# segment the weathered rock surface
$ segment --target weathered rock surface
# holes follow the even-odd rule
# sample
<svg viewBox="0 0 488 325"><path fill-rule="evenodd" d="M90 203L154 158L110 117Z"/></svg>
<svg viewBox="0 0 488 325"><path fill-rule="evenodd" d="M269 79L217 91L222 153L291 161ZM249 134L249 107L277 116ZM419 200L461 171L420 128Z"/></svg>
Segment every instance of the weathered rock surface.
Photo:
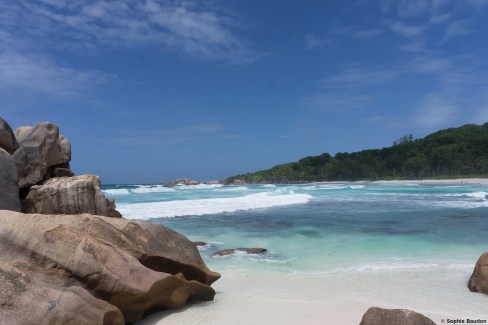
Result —
<svg viewBox="0 0 488 325"><path fill-rule="evenodd" d="M52 123L44 122L32 127L22 127L16 130L15 134L19 143L19 148L14 152L13 156L16 162L19 178L19 184L20 188L32 186L49 177L49 168L59 165L64 165L68 164L71 158L71 146L69 140L59 135L59 127Z"/></svg>
<svg viewBox="0 0 488 325"><path fill-rule="evenodd" d="M9 125L5 120L0 117L0 148L2 148L10 154L12 154L17 149L19 145L14 134L14 133Z"/></svg>
<svg viewBox="0 0 488 325"><path fill-rule="evenodd" d="M364 314L360 325L428 325L436 325L433 321L421 314L410 310L402 309L385 309L374 307L372 307Z"/></svg>
<svg viewBox="0 0 488 325"><path fill-rule="evenodd" d="M75 176L72 170L68 168L56 167L55 167L50 171L50 175L52 178L57 177L71 177Z"/></svg>
<svg viewBox="0 0 488 325"><path fill-rule="evenodd" d="M218 251L212 255L215 256L222 256L229 255L237 253L242 252L249 254L264 254L268 250L264 248L237 248L235 249L226 249Z"/></svg>
<svg viewBox="0 0 488 325"><path fill-rule="evenodd" d="M121 324L139 319L146 310L176 308L182 307L188 300L212 300L215 292L210 286L220 275L209 270L205 265L193 243L181 235L158 224L102 217L85 214L76 216L23 214L9 211L0 211L0 319L6 319L8 324Z"/></svg>
<svg viewBox="0 0 488 325"><path fill-rule="evenodd" d="M20 211L19 189L18 184L17 171L14 160L10 154L6 151L0 148L0 210L5 210Z"/></svg>
<svg viewBox="0 0 488 325"><path fill-rule="evenodd" d="M482 254L478 260L468 283L468 287L470 291L474 292L478 292L488 294L488 251L487 253Z"/></svg>
<svg viewBox="0 0 488 325"><path fill-rule="evenodd" d="M100 188L100 180L98 176L92 175L80 175L82 176L52 178L39 185L32 186L26 198L22 203L22 212L27 213L54 214L74 214L89 213L95 215L109 216L109 206L111 211L115 210L115 203L107 200Z"/></svg>

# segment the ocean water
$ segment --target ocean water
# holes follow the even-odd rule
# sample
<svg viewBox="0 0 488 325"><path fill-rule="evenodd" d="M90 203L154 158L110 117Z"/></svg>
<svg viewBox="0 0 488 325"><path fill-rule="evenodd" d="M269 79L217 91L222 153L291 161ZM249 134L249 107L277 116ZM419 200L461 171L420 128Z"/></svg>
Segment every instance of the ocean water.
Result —
<svg viewBox="0 0 488 325"><path fill-rule="evenodd" d="M205 241L210 245L200 248L202 256L209 267L215 271L240 272L275 272L297 274L323 274L374 271L403 271L422 272L431 270L441 270L465 278L471 271L478 257L488 249L488 186L455 184L451 185L422 185L399 183L369 183L365 182L292 185L245 185L239 186L205 185L164 187L159 185L122 185L104 186L103 190L107 196L116 199L118 209L126 218L148 220L174 229L194 241ZM252 255L241 253L223 257L212 257L217 250L241 247L262 247L269 250L265 255Z"/></svg>

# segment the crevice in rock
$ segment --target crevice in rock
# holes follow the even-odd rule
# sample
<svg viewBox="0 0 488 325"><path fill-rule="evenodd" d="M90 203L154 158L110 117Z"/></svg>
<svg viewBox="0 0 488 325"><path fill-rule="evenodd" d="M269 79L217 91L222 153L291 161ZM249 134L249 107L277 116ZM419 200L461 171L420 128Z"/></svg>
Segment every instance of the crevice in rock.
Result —
<svg viewBox="0 0 488 325"><path fill-rule="evenodd" d="M194 280L207 285L208 282L205 274L196 268L192 266L179 263L169 259L159 256L155 256L145 255L140 258L140 263L146 267L154 271L168 273L174 275L181 273L184 275L187 280Z"/></svg>

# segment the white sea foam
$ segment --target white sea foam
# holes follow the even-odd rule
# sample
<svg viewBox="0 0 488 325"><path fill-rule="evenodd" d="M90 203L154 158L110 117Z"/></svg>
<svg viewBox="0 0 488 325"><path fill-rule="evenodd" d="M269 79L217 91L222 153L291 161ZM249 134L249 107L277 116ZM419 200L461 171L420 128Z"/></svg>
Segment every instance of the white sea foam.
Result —
<svg viewBox="0 0 488 325"><path fill-rule="evenodd" d="M169 192L173 192L177 191L175 189L159 185L151 186L146 186L141 186L130 191L133 193L141 194L148 193L158 193Z"/></svg>
<svg viewBox="0 0 488 325"><path fill-rule="evenodd" d="M189 189L187 190L196 189L213 189L222 187L225 185L219 184L199 184L197 185L177 185L177 188L180 189Z"/></svg>
<svg viewBox="0 0 488 325"><path fill-rule="evenodd" d="M147 219L169 217L215 214L229 212L233 212L254 209L267 208L297 204L303 204L309 202L313 196L306 194L296 194L274 195L271 193L258 193L239 197L229 198L199 199L144 203L136 203L132 204L122 203L118 205L118 209L126 218L133 219Z"/></svg>
<svg viewBox="0 0 488 325"><path fill-rule="evenodd" d="M105 194L114 195L126 195L131 194L129 190L124 188L120 188L122 189L106 189L101 191L105 193Z"/></svg>
<svg viewBox="0 0 488 325"><path fill-rule="evenodd" d="M274 188L277 186L273 184L265 184L260 187L265 188Z"/></svg>
<svg viewBox="0 0 488 325"><path fill-rule="evenodd" d="M239 186L237 187L233 186L231 187L230 186L226 187L217 188L214 190L221 192L230 192L245 191L249 189L250 188Z"/></svg>
<svg viewBox="0 0 488 325"><path fill-rule="evenodd" d="M432 202L428 203L430 204L437 207L450 208L461 208L470 209L477 208L488 207L488 200L483 200L485 201L444 201Z"/></svg>
<svg viewBox="0 0 488 325"><path fill-rule="evenodd" d="M450 194L446 196L468 197L483 201L487 201L488 199L488 192L480 191L478 192L467 193L459 194Z"/></svg>

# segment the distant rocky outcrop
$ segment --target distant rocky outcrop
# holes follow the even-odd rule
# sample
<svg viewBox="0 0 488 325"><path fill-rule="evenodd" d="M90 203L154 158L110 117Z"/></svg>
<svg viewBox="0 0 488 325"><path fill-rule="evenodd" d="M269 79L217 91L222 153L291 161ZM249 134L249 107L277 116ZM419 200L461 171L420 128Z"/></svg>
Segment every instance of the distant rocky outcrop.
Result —
<svg viewBox="0 0 488 325"><path fill-rule="evenodd" d="M480 256L476 264L472 274L468 283L468 287L470 291L474 292L478 292L488 294L488 251Z"/></svg>
<svg viewBox="0 0 488 325"><path fill-rule="evenodd" d="M19 186L21 189L35 185L43 180L51 178L55 168L69 168L69 163L71 159L71 148L70 141L66 138L59 134L59 127L52 123L44 122L32 127L20 127L15 132L19 147L13 154L17 166L19 178Z"/></svg>
<svg viewBox="0 0 488 325"><path fill-rule="evenodd" d="M181 307L189 300L212 300L216 292L209 286L221 276L207 268L193 243L181 235L158 224L88 215L54 215L24 214L8 211L0 211L0 319L6 324L121 324L137 320L148 310L177 308Z"/></svg>
<svg viewBox="0 0 488 325"><path fill-rule="evenodd" d="M360 325L436 325L432 320L417 312L405 309L385 309L374 307L372 307L364 314Z"/></svg>
<svg viewBox="0 0 488 325"><path fill-rule="evenodd" d="M210 185L221 184L221 182L219 181L207 181L203 182L196 180L185 178L181 178L183 179L177 179L173 181L169 182L161 183L161 185L166 186L173 186L184 185L188 186L195 185L202 185L200 184Z"/></svg>
<svg viewBox="0 0 488 325"><path fill-rule="evenodd" d="M80 176L51 178L40 185L36 185L32 186L26 198L22 203L22 212L27 213L56 214L74 214L89 213L94 215L109 216L109 209L115 212L115 203L106 199L103 193L100 189L100 180L98 176L92 175L82 175Z"/></svg>
<svg viewBox="0 0 488 325"><path fill-rule="evenodd" d="M233 254L241 252L243 253L250 254L263 254L267 252L267 249L263 248L237 248L235 249L226 249L218 251L212 255L215 256L224 256Z"/></svg>
<svg viewBox="0 0 488 325"><path fill-rule="evenodd" d="M173 181L169 182L162 183L161 185L165 186L169 186L186 185L196 185L203 184L199 181L197 180L187 179L189 178L184 178L182 179L177 179Z"/></svg>

